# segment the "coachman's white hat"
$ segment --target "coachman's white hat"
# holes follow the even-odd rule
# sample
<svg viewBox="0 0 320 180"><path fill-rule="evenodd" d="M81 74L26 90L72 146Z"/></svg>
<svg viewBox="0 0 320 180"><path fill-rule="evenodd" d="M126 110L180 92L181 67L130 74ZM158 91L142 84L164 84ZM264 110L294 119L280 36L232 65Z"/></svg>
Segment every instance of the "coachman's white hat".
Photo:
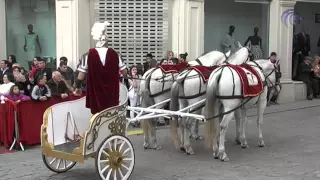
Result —
<svg viewBox="0 0 320 180"><path fill-rule="evenodd" d="M97 47L101 47L107 42L106 31L107 26L111 25L112 24L106 21L104 23L100 23L98 22L94 24L91 30L91 34L93 38L93 40L97 41L96 46Z"/></svg>

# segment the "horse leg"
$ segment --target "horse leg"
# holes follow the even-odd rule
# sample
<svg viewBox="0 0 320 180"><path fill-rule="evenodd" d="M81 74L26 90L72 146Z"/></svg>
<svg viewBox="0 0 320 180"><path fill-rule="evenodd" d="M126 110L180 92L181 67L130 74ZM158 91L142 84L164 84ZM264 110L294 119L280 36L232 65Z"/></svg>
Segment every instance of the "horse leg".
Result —
<svg viewBox="0 0 320 180"><path fill-rule="evenodd" d="M221 161L229 161L229 159L225 151L225 136L229 123L232 119L234 116L234 112L231 112L231 113L224 115L222 122L220 124L220 129L221 127L220 133L219 150L218 155ZM226 108L225 106L225 112L229 111L230 110L234 108Z"/></svg>
<svg viewBox="0 0 320 180"><path fill-rule="evenodd" d="M185 117L180 117L178 123L179 121L179 126L178 128L180 132L180 149L182 152L186 152L186 150L184 146L185 135L184 137L185 131L184 132L185 127Z"/></svg>
<svg viewBox="0 0 320 180"><path fill-rule="evenodd" d="M218 126L215 127L217 128L210 131L216 131L215 137L213 137L213 155L215 159L219 159L219 155L218 153L219 149L219 145L217 144L219 144L220 132L220 122L222 121L222 117L219 116L220 117L218 117L214 119L213 118L214 124L215 122ZM216 103L218 104L214 107L214 116L218 116L220 113L221 115L221 110L220 103Z"/></svg>
<svg viewBox="0 0 320 180"><path fill-rule="evenodd" d="M156 132L156 127L155 129L156 123L152 123L154 122L151 120L149 122L149 127L151 142L151 148L153 149L160 150L163 148L157 143Z"/></svg>
<svg viewBox="0 0 320 180"><path fill-rule="evenodd" d="M196 140L203 140L203 137L199 135L199 122L200 124L199 120L195 119L192 118L190 130L190 134L191 133L190 138L194 138ZM196 111L195 110L195 114L199 114L200 115L202 111L201 109ZM193 123L194 125L194 129L193 134L191 131Z"/></svg>
<svg viewBox="0 0 320 180"><path fill-rule="evenodd" d="M243 148L247 148L249 147L247 142L246 139L246 132L247 120L246 109L242 108L240 110L239 108L240 118L241 122L242 120L241 125L241 134L240 139L242 149Z"/></svg>
<svg viewBox="0 0 320 180"><path fill-rule="evenodd" d="M240 138L241 132L241 124L240 124L242 120L241 119L240 112L238 111L242 111L238 109L238 110L235 111L235 115L236 127L236 140L235 140L237 145L241 144Z"/></svg>
<svg viewBox="0 0 320 180"><path fill-rule="evenodd" d="M149 126L148 124L150 120L144 119L146 120L141 120L141 123L140 123L143 130L144 139L144 143L143 145L144 149L150 149L149 136L149 129L148 125Z"/></svg>
<svg viewBox="0 0 320 180"><path fill-rule="evenodd" d="M263 122L263 114L266 107L267 102L265 101L267 101L265 93L263 93L260 98L259 100L258 107L258 114L257 112L258 116L257 120L258 136L259 140L258 141L258 146L260 147L264 147L265 145L263 138L261 127L261 125Z"/></svg>
<svg viewBox="0 0 320 180"><path fill-rule="evenodd" d="M184 118L184 142L183 147L184 147L187 154L189 155L193 155L195 154L191 146L190 140L189 136L190 137L191 128L192 126L192 122L193 118L191 118L187 117L189 118Z"/></svg>

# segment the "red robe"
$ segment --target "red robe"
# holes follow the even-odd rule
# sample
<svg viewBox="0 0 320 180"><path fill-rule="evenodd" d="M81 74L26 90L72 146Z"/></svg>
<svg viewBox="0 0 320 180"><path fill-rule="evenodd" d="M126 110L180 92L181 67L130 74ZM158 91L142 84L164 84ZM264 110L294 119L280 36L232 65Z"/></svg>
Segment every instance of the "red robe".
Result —
<svg viewBox="0 0 320 180"><path fill-rule="evenodd" d="M97 113L111 107L119 105L119 58L117 53L113 49L109 48L108 49L105 62L106 61L105 65L103 65L98 53L96 49L93 48L89 50L87 64L88 62L88 68L86 82L86 107L90 109L92 114Z"/></svg>

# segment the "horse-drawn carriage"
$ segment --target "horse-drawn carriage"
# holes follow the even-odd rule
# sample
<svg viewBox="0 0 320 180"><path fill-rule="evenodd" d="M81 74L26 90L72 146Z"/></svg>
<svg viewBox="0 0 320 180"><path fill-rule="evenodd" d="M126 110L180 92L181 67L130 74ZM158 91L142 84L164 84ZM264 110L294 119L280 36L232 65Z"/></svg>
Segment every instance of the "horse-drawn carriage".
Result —
<svg viewBox="0 0 320 180"><path fill-rule="evenodd" d="M246 65L239 68L225 63L227 56L222 53L212 53L213 57L219 55L216 59L207 54L197 59L193 65L206 65L208 58L212 65L216 65L219 68L212 68L211 75L203 79L201 69L192 67L167 76L160 68L159 76L146 73L143 78L147 81L141 81L142 107L131 107L127 105L128 92L125 86L120 85L120 102L118 106L107 109L92 116L89 109L85 108L85 97L78 100L58 104L48 108L44 114L44 121L41 130L41 140L44 164L52 171L59 173L68 171L78 162L83 163L86 158L95 158L95 165L97 173L101 179L119 179L124 180L128 179L134 169L135 157L134 149L130 141L126 136L127 125L132 121L144 121L149 122L150 119L166 116L170 117L179 117L181 132L180 147L176 144L178 148L189 154L193 154L185 122L189 119L206 122L208 118L213 119L223 115L220 136L219 152L217 148L218 142L214 141L216 130L212 119L207 126L209 144L213 147L214 155L224 161L228 160L224 147L224 138L228 121L232 119L231 115L240 116L234 112L241 107L245 109L245 105L258 103L259 115L258 122L262 121L262 114L266 104L265 81L273 72L268 63L253 63L249 64L256 70L244 70L250 68ZM145 127L151 127L144 129L144 148L160 149L156 142L154 129L148 123ZM264 84L258 95L244 97L242 86L259 87ZM247 146L243 123L241 127L237 127L237 139L243 147ZM181 108L174 107L167 111L162 108L164 104L173 101L172 97L176 97L173 103L179 103ZM138 114L135 119L126 118L127 110L133 111ZM259 125L259 145L264 146L261 130ZM222 104L225 111L220 115L218 110ZM209 113L200 113L205 105ZM246 61L248 50L240 59ZM216 94L220 95L221 100L216 100ZM173 88L166 92L165 86ZM186 85L196 85L189 89ZM222 98L231 92L227 99ZM238 59L237 54L231 58ZM173 140L176 141L177 136L173 136ZM182 99L181 92L183 92L183 97L189 97ZM229 76L233 79L227 82ZM245 84L242 78L247 78ZM149 96L155 93L159 96ZM194 92L200 93L195 97ZM195 84L194 79L200 81ZM151 133L151 142L148 141ZM252 75L256 78L249 79ZM175 118L171 121L178 122ZM220 83L218 78L223 79ZM227 85L233 87L228 89ZM150 80L154 80L153 85ZM265 68L269 70L264 72ZM226 85L217 85L222 83ZM241 76L238 71L242 72Z"/></svg>

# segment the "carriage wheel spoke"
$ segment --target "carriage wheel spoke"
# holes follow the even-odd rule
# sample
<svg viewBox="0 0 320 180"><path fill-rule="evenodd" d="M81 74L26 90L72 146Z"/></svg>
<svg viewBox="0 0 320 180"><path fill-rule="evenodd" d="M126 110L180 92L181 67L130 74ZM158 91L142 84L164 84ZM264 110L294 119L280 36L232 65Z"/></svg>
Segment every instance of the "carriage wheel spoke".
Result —
<svg viewBox="0 0 320 180"><path fill-rule="evenodd" d="M100 163L105 163L109 162L109 159L105 159L107 160L100 160Z"/></svg>
<svg viewBox="0 0 320 180"><path fill-rule="evenodd" d="M112 170L111 168L108 172L107 177L106 175L106 180L109 180L111 175Z"/></svg>
<svg viewBox="0 0 320 180"><path fill-rule="evenodd" d="M101 170L102 175L109 167L109 165L106 166L106 167Z"/></svg>
<svg viewBox="0 0 320 180"><path fill-rule="evenodd" d="M108 145L111 151L113 151L112 147L111 142L108 142Z"/></svg>
<svg viewBox="0 0 320 180"><path fill-rule="evenodd" d="M117 139L115 139L114 142L114 149L116 152L117 148Z"/></svg>
<svg viewBox="0 0 320 180"><path fill-rule="evenodd" d="M102 150L102 153L106 155L107 157L111 156L104 150Z"/></svg>
<svg viewBox="0 0 320 180"><path fill-rule="evenodd" d="M123 156L124 155L129 151L132 149L128 148L123 152Z"/></svg>
<svg viewBox="0 0 320 180"><path fill-rule="evenodd" d="M123 179L124 175L122 173L121 168L118 169L121 179Z"/></svg>
<svg viewBox="0 0 320 180"><path fill-rule="evenodd" d="M123 147L125 143L125 141L122 141L122 142L119 148L119 152L121 152L121 150Z"/></svg>
<svg viewBox="0 0 320 180"><path fill-rule="evenodd" d="M114 176L113 180L117 180L117 170L114 170Z"/></svg>
<svg viewBox="0 0 320 180"><path fill-rule="evenodd" d="M123 161L132 161L134 159L132 158L123 158Z"/></svg>
<svg viewBox="0 0 320 180"><path fill-rule="evenodd" d="M48 164L52 165L57 159L55 158Z"/></svg>
<svg viewBox="0 0 320 180"><path fill-rule="evenodd" d="M67 165L66 160L63 160L63 169L66 169Z"/></svg>
<svg viewBox="0 0 320 180"><path fill-rule="evenodd" d="M120 165L125 168L125 169L129 171L129 168L123 164Z"/></svg>
<svg viewBox="0 0 320 180"><path fill-rule="evenodd" d="M61 158L60 160L59 158L58 163L56 167L57 170L58 168L58 171L61 163Z"/></svg>

